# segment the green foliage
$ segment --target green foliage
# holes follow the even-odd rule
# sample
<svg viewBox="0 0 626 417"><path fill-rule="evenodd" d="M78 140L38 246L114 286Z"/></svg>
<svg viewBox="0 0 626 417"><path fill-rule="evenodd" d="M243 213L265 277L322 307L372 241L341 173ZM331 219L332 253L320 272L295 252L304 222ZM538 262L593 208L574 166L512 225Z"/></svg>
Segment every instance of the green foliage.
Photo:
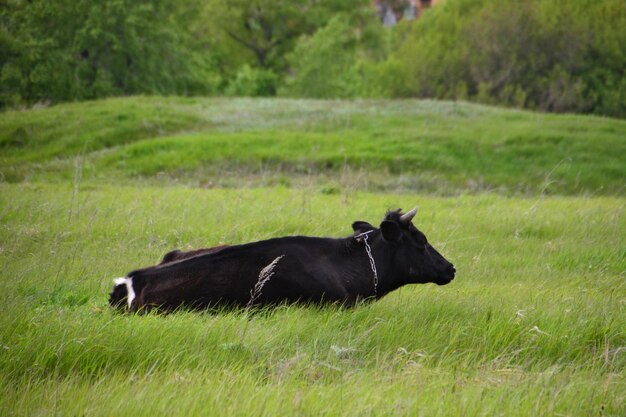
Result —
<svg viewBox="0 0 626 417"><path fill-rule="evenodd" d="M384 96L388 94L379 87L384 84L375 80L372 73L376 72L376 64L388 54L392 40L392 32L385 30L371 11L357 15L338 14L334 16L325 26L319 29L311 36L304 36L300 38L293 51L287 58L290 66L290 75L286 77L284 87L280 90L280 94L286 96L317 98L344 98L364 96Z"/></svg>
<svg viewBox="0 0 626 417"><path fill-rule="evenodd" d="M209 0L204 7L204 18L208 25L207 31L225 41L225 46L229 52L234 49L236 54L246 51L248 58L248 64L279 72L285 71L285 55L292 50L295 42L302 34L310 34L323 25L334 15L343 12L358 16L364 8L369 8L369 2L365 0L301 0L297 1L287 0L237 0L226 2L218 0Z"/></svg>
<svg viewBox="0 0 626 417"><path fill-rule="evenodd" d="M109 1L67 0L0 0L0 108L43 103L90 99L115 95L144 94L280 96L328 98L378 97L387 98L415 97L463 100L556 112L573 112L626 117L626 107L626 6L623 0L529 0L450 0L438 3L415 21L401 21L393 28L383 28L370 0L237 0L226 2L218 0L113 0ZM400 13L407 0L385 1Z"/></svg>
<svg viewBox="0 0 626 417"><path fill-rule="evenodd" d="M626 96L624 70L626 66L626 35L622 29L626 24L626 8L621 0L561 2L557 1L535 1L458 0L446 2L430 11L416 23L398 51L392 55L392 62L399 62L405 73L406 86L413 96L464 99L468 98L482 102L561 112L588 112L622 117L626 115Z"/></svg>
<svg viewBox="0 0 626 417"><path fill-rule="evenodd" d="M188 4L169 0L151 1L120 0L100 1L37 0L32 2L12 2L11 7L2 13L5 29L4 48L11 51L0 64L3 89L1 96L4 104L41 101L63 101L135 93L197 94L214 92L220 81L209 54L194 50L190 35L180 29L184 22L177 21Z"/></svg>
<svg viewBox="0 0 626 417"><path fill-rule="evenodd" d="M305 37L300 40L289 59L294 75L287 80L283 95L302 97L327 98L342 98L355 96L359 89L360 80L354 64L356 59L355 46L356 40L351 26L347 18L340 15L332 18L328 24L319 30L311 37Z"/></svg>
<svg viewBox="0 0 626 417"><path fill-rule="evenodd" d="M245 63L238 71L234 79L231 81L226 90L226 95L237 96L260 97L275 96L278 77L273 71L255 68L253 68Z"/></svg>

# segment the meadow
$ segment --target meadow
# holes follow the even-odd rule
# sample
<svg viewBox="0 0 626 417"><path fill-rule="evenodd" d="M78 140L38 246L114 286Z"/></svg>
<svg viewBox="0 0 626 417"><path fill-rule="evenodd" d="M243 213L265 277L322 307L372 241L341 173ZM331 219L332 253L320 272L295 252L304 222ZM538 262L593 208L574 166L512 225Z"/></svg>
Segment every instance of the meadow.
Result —
<svg viewBox="0 0 626 417"><path fill-rule="evenodd" d="M331 101L133 97L0 113L0 298L0 415L32 416L65 415L105 416L170 415L333 415L526 416L530 415L615 416L626 415L626 226L624 184L626 177L626 121L585 116L544 114L459 103L422 101ZM355 219L378 223L388 208L418 206L416 224L457 268L457 277L449 286L409 285L379 300L352 308L286 305L273 309L130 315L113 312L106 303L113 279L137 267L155 264L167 250L258 240L285 235L347 236Z"/></svg>

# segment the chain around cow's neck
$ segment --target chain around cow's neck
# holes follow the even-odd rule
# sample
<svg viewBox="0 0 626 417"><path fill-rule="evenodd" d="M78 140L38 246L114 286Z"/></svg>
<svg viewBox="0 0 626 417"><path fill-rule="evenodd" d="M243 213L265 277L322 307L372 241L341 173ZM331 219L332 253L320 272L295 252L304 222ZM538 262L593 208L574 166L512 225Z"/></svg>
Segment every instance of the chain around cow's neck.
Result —
<svg viewBox="0 0 626 417"><path fill-rule="evenodd" d="M368 234L374 232L374 229L369 231L365 232L355 236L357 240L362 237L364 242L366 251L369 258L371 268L373 272L374 278L373 282L374 284L374 291L375 299L377 299L377 295L378 279L377 271L374 259L371 250L371 248L368 243Z"/></svg>

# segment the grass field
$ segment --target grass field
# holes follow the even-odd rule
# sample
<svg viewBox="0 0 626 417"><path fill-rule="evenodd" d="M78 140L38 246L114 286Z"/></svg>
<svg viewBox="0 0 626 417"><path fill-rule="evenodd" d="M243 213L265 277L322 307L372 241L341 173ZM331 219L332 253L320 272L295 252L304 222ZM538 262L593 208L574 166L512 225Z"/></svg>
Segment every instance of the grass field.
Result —
<svg viewBox="0 0 626 417"><path fill-rule="evenodd" d="M585 116L543 114L460 103L409 100L393 101L309 101L301 100L139 98L58 105L52 108L4 113L0 119L0 170L6 182L72 180L79 164L83 180L129 182L158 176L188 184L232 187L276 185L301 186L314 181L323 187L367 189L373 191L404 191L449 194L490 191L513 194L625 194L626 121Z"/></svg>
<svg viewBox="0 0 626 417"><path fill-rule="evenodd" d="M456 103L415 101L347 102L225 99L127 98L0 114L0 263L0 415L37 416L237 415L616 416L626 415L626 201L624 197L626 122L609 119L547 115ZM351 308L290 306L269 310L134 316L111 312L106 303L113 279L137 267L153 264L169 249L244 242L291 234L347 236L355 219L378 223L388 207L420 208L416 224L457 268L457 279L447 286L407 286L377 302Z"/></svg>

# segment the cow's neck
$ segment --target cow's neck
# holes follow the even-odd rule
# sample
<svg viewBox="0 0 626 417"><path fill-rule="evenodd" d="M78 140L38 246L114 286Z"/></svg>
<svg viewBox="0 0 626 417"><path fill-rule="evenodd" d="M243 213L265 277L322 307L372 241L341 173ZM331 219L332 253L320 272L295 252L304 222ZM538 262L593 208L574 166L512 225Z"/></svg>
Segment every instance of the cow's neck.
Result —
<svg viewBox="0 0 626 417"><path fill-rule="evenodd" d="M373 259L377 277L377 286L376 297L380 298L390 292L402 286L398 279L394 266L394 256L393 249L382 242L381 232L377 230L370 233L358 236L359 248L357 251L363 251L367 256L368 263L365 275L374 281L375 277L375 273L370 263L370 258L367 252L366 242L371 250L371 255ZM362 252L356 255L362 260ZM370 296L374 296L373 292Z"/></svg>
<svg viewBox="0 0 626 417"><path fill-rule="evenodd" d="M377 266L379 279L378 292L378 299L403 285L397 272L395 266L395 254L393 248L383 244L381 245L372 246L373 255Z"/></svg>

